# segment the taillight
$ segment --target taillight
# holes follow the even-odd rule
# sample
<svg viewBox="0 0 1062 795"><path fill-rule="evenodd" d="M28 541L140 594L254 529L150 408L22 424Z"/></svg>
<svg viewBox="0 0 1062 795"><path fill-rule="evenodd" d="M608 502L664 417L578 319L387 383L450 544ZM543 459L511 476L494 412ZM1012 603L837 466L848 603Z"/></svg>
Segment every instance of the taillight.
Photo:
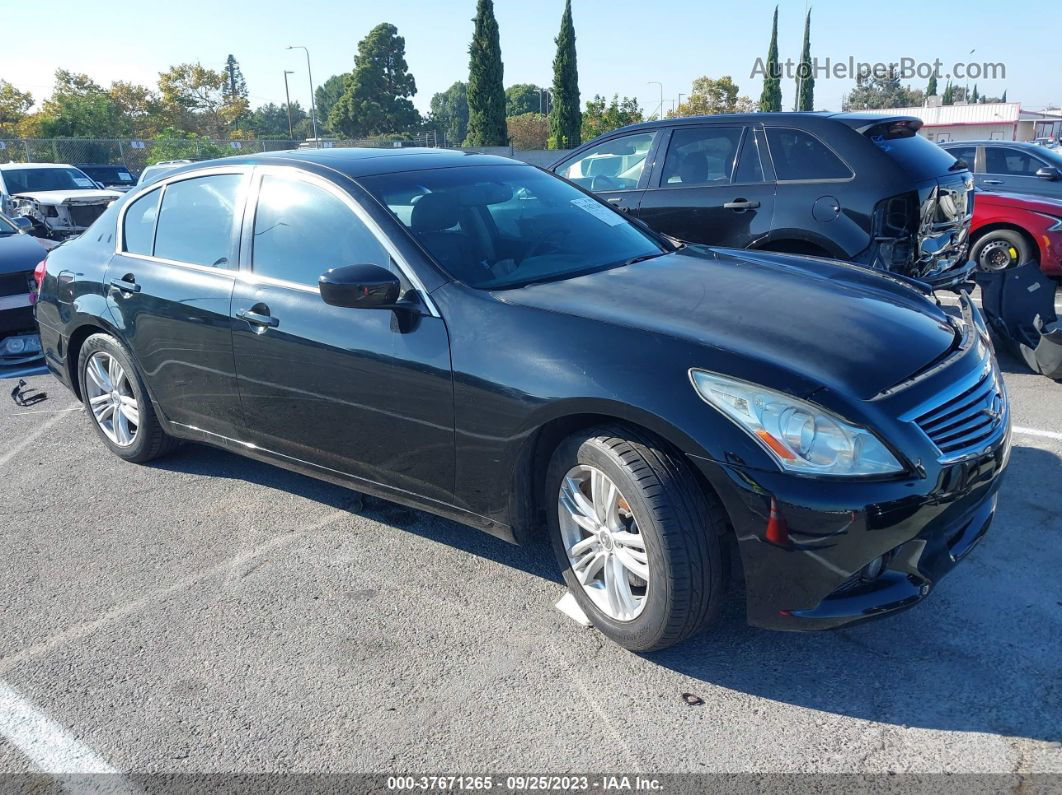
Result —
<svg viewBox="0 0 1062 795"><path fill-rule="evenodd" d="M46 260L41 260L35 267L33 274L33 278L35 289L30 294L30 303L35 303L40 292L42 283L46 272Z"/></svg>

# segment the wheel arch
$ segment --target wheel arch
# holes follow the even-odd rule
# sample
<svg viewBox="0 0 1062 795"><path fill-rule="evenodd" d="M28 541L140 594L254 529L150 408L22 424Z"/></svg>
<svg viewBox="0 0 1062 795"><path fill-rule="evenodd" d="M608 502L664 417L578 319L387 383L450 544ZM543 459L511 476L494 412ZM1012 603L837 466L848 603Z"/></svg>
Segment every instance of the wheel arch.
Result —
<svg viewBox="0 0 1062 795"><path fill-rule="evenodd" d="M1022 236L1030 246L1031 250L1037 255L1038 260L1043 256L1038 242L1034 235L1025 228L1013 222L1007 221L998 221L983 225L970 234L970 245L971 249L984 237L992 232L1003 231L1012 231Z"/></svg>
<svg viewBox="0 0 1062 795"><path fill-rule="evenodd" d="M749 249L781 253L816 256L826 258L848 260L849 256L826 238L780 234L779 236L766 238L753 244Z"/></svg>
<svg viewBox="0 0 1062 795"><path fill-rule="evenodd" d="M93 317L85 319L71 331L66 346L65 357L70 380L70 387L79 400L83 400L78 363L80 353L85 341L95 333L104 333L121 340L117 330L101 318Z"/></svg>

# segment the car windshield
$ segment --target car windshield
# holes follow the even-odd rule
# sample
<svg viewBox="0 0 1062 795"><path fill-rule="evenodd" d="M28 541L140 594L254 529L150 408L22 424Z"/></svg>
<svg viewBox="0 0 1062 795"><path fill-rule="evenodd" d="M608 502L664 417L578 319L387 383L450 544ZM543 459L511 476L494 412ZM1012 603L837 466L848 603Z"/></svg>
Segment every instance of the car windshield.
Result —
<svg viewBox="0 0 1062 795"><path fill-rule="evenodd" d="M43 191L66 190L93 189L98 187L89 177L79 170L71 167L55 167L57 168L13 169L3 171L3 178L9 194Z"/></svg>
<svg viewBox="0 0 1062 795"><path fill-rule="evenodd" d="M617 212L564 181L532 167L514 164L510 166L471 166L380 175L359 180L411 232L413 236L452 277L479 289L509 289L537 282L563 279L662 254L666 251L661 243Z"/></svg>
<svg viewBox="0 0 1062 795"><path fill-rule="evenodd" d="M92 178L106 185L130 185L134 184L135 180L129 170L125 166L102 165L94 166L82 166L81 169Z"/></svg>
<svg viewBox="0 0 1062 795"><path fill-rule="evenodd" d="M956 158L944 149L908 128L902 128L897 132L891 132L885 124L867 133L874 144L902 167L912 178L920 180L932 177L938 177L955 171ZM972 168L973 164L968 162L967 167Z"/></svg>

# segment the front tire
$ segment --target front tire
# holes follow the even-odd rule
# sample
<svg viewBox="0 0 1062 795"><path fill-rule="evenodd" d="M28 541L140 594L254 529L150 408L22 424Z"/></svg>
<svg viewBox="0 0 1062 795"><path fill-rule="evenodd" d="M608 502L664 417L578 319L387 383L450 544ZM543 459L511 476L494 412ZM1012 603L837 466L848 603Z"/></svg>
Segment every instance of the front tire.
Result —
<svg viewBox="0 0 1062 795"><path fill-rule="evenodd" d="M703 489L684 459L657 440L631 428L604 425L565 439L554 453L546 475L546 503L553 546L567 586L593 624L610 639L632 651L647 652L672 646L702 629L719 614L727 581L721 537L729 530L721 504Z"/></svg>
<svg viewBox="0 0 1062 795"><path fill-rule="evenodd" d="M1032 248L1028 240L1021 234L1012 230L1000 229L989 233L980 238L973 246L970 257L976 264L978 270L989 272L1001 271L1022 265L1032 258Z"/></svg>
<svg viewBox="0 0 1062 795"><path fill-rule="evenodd" d="M109 334L96 333L85 340L78 357L78 371L83 403L97 433L108 448L120 458L135 463L144 463L169 453L176 445L176 441L165 433L155 413L146 389L128 351L122 343Z"/></svg>

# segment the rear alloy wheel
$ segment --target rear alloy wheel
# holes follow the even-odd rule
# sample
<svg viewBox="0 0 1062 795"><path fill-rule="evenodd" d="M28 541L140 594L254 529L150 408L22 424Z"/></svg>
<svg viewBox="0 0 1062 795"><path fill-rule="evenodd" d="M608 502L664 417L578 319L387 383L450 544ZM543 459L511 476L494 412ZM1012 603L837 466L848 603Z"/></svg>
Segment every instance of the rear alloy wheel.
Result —
<svg viewBox="0 0 1062 795"><path fill-rule="evenodd" d="M97 332L84 341L78 357L78 374L83 402L102 441L114 453L127 461L143 463L166 454L176 447L177 441L165 433L157 417L142 380L133 363L131 356L119 340L108 334Z"/></svg>
<svg viewBox="0 0 1062 795"><path fill-rule="evenodd" d="M695 477L686 458L646 432L624 426L602 426L578 433L563 441L554 453L546 475L547 511L554 550L568 589L595 626L610 639L630 650L642 652L666 648L694 634L718 615L726 583L726 563L721 539L729 530L722 507Z"/></svg>
<svg viewBox="0 0 1062 795"><path fill-rule="evenodd" d="M1027 240L1017 232L1009 230L999 230L987 234L975 243L971 252L971 257L979 270L987 272L1001 271L1029 262L1031 255L1031 248Z"/></svg>

